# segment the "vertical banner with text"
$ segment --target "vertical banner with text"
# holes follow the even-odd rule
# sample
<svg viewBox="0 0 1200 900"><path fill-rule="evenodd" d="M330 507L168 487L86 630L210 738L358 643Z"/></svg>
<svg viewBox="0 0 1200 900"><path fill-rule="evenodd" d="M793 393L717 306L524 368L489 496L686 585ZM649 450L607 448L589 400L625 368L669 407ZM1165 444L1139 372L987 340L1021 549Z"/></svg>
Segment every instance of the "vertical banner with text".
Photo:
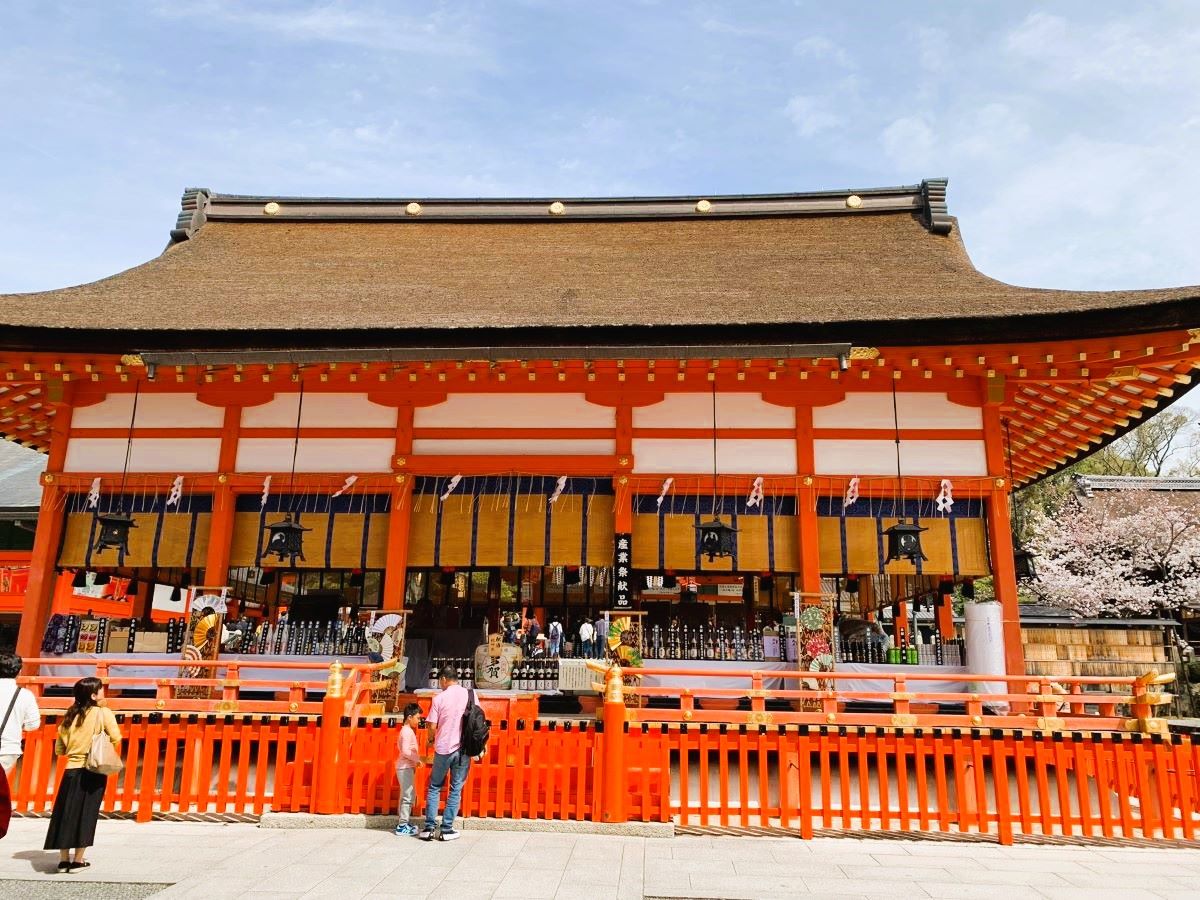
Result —
<svg viewBox="0 0 1200 900"><path fill-rule="evenodd" d="M631 533L616 533L614 537L614 609L632 609L631 572Z"/></svg>

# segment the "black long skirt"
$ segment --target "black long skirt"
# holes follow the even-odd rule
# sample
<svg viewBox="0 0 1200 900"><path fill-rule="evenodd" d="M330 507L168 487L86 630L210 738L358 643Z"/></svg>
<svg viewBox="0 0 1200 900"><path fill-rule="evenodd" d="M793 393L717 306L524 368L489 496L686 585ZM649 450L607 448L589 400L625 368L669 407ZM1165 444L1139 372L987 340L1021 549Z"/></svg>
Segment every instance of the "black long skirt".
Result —
<svg viewBox="0 0 1200 900"><path fill-rule="evenodd" d="M44 848L48 850L62 850L89 847L94 844L97 821L107 782L107 776L91 772L83 768L73 768L65 771L56 795Z"/></svg>

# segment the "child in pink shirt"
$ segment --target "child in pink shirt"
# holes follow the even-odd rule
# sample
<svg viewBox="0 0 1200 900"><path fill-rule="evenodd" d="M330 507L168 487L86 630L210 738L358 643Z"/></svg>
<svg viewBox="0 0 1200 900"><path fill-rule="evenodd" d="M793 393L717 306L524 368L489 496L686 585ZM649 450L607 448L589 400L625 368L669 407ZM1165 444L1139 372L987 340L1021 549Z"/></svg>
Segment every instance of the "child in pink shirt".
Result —
<svg viewBox="0 0 1200 900"><path fill-rule="evenodd" d="M403 709L402 722L398 743L399 754L396 766L400 790L399 821L394 834L406 836L415 835L417 830L409 821L415 794L415 768L422 764L416 730L420 723L420 708L416 703L410 703Z"/></svg>

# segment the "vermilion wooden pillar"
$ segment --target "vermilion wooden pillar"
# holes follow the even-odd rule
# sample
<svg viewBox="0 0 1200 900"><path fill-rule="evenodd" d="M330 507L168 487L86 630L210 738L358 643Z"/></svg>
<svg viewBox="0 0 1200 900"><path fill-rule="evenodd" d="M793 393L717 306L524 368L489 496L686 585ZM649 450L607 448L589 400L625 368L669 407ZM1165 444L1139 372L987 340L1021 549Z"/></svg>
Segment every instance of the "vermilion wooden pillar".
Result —
<svg viewBox="0 0 1200 900"><path fill-rule="evenodd" d="M1025 675L1025 670L1009 507L1009 494L1011 487L1008 480L1000 408L1004 388L1002 380L993 380L988 386L988 400L983 409L985 448L989 475L993 477L993 488L986 502L986 519L995 597L1001 603L1005 648L1006 669L1009 675Z"/></svg>
<svg viewBox="0 0 1200 900"><path fill-rule="evenodd" d="M30 571L16 647L17 654L27 658L39 656L43 634L50 615L57 580L55 570L56 559L62 536L65 517L62 492L53 481L53 472L43 476L43 491L34 543L30 563Z"/></svg>
<svg viewBox="0 0 1200 900"><path fill-rule="evenodd" d="M65 522L65 498L54 478L63 471L73 412L71 404L69 386L58 383L60 402L56 403L46 473L42 476L43 490L30 566L30 573L15 651L22 657L34 657L39 655L44 630L51 613L57 582L55 568Z"/></svg>
<svg viewBox="0 0 1200 900"><path fill-rule="evenodd" d="M202 584L210 586L223 586L229 583L229 571L236 504L236 497L228 481L228 473L235 471L242 409L238 406L227 406L224 410L224 418L218 464L218 482L213 491L209 536Z"/></svg>
<svg viewBox="0 0 1200 900"><path fill-rule="evenodd" d="M414 481L412 476L403 473L395 476L397 483L391 492L385 569L383 583L382 609L387 610L403 610L407 581L407 563L410 529L411 500Z"/></svg>
<svg viewBox="0 0 1200 900"><path fill-rule="evenodd" d="M234 492L229 485L218 483L214 488L212 498L212 509L204 573L202 584L209 586L222 586L228 584L236 500Z"/></svg>
<svg viewBox="0 0 1200 900"><path fill-rule="evenodd" d="M943 598L939 595L936 607L936 614L937 626L944 639L951 639L956 637L953 616L953 596Z"/></svg>
<svg viewBox="0 0 1200 900"><path fill-rule="evenodd" d="M796 407L796 449L797 471L802 474L801 485L797 497L797 521L799 574L798 587L803 594L818 596L821 590L818 517L816 508L818 496L812 473L815 467L813 436L813 415L811 406ZM820 602L816 596L803 597L802 603Z"/></svg>
<svg viewBox="0 0 1200 900"><path fill-rule="evenodd" d="M632 494L628 476L622 475L614 479L614 531L619 534L632 533Z"/></svg>

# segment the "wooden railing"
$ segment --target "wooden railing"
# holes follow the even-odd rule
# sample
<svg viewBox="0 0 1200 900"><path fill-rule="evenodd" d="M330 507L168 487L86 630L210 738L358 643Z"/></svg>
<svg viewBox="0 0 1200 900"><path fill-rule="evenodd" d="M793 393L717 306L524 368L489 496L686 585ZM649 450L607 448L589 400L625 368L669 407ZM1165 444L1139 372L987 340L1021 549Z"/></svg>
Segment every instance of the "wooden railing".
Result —
<svg viewBox="0 0 1200 900"><path fill-rule="evenodd" d="M324 694L331 666L325 662L281 661L267 658L251 661L187 661L187 667L209 669L212 677L200 678L181 677L177 674L184 662L158 659L108 659L85 660L50 657L24 660L26 670L45 674L23 675L17 681L35 694L42 709L64 710L73 702L70 696L47 694L46 687L70 687L77 675L54 671L61 668L76 672L83 666L94 665L94 674L105 683L110 708L124 712L194 713L321 714L322 700L308 698L309 692ZM392 662L373 664L358 663L342 668L347 693L352 694L347 712L363 705L363 694L383 684L371 681L371 675ZM243 670L311 671L312 680L243 678ZM117 674L123 669L160 669L163 674L157 677ZM199 698L186 696L197 688L209 688L209 697ZM154 696L143 696L150 687Z"/></svg>
<svg viewBox="0 0 1200 900"><path fill-rule="evenodd" d="M1136 677L1061 677L974 674L906 673L902 669L877 673L857 673L707 669L678 669L658 666L623 670L627 680L622 694L634 698L679 698L679 708L648 707L632 700L628 715L636 721L747 724L843 724L896 727L922 726L1039 728L1053 730L1115 730L1166 733L1165 721L1155 716L1156 707L1172 701L1160 688L1174 681L1175 675L1152 673ZM745 682L739 687L688 687L686 678ZM684 687L647 687L640 683L649 676L682 680ZM746 709L705 708L705 700L745 701ZM922 685L932 682L962 684L962 692L920 690ZM768 680L791 682L817 682L818 687L796 686L770 690L763 687ZM879 682L878 690L853 690L838 686L847 682ZM979 685L1003 685L1001 692L981 692Z"/></svg>

